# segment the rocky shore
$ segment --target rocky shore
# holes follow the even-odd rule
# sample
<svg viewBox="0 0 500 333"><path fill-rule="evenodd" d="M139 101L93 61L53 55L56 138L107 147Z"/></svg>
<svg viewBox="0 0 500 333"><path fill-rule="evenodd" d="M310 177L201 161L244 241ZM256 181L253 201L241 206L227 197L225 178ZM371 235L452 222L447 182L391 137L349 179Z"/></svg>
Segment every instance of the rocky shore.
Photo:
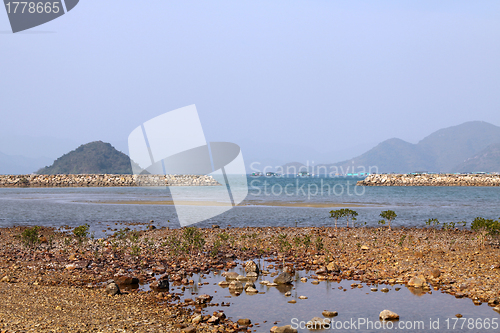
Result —
<svg viewBox="0 0 500 333"><path fill-rule="evenodd" d="M0 187L111 187L134 186L220 186L221 184L216 181L213 177L202 175L116 175L108 174L60 175L38 175L33 174L29 175L0 175Z"/></svg>
<svg viewBox="0 0 500 333"><path fill-rule="evenodd" d="M474 174L374 174L369 176L362 180L357 182L357 185L362 186L500 186L500 175Z"/></svg>
<svg viewBox="0 0 500 333"><path fill-rule="evenodd" d="M421 294L439 290L459 298L470 298L475 305L486 301L495 311L500 311L500 252L498 239L479 240L477 232L455 229L397 228L390 231L385 228L336 228L324 227L300 228L210 228L156 229L151 225L147 231L120 229L107 239L93 239L81 232L62 233L46 228L36 230L19 227L0 229L0 292L3 296L0 311L0 332L27 330L42 332L92 331L109 332L224 332L254 331L260 319L241 312L241 318L226 319L223 305L212 301L214 294L204 294L188 299L171 288L182 287L182 291L199 287L192 279L193 273L202 276L211 272L221 277L220 287L227 287L235 295L254 292L252 282L259 274L269 276L268 286L284 284L347 280L377 286L399 284L406 285L414 293ZM151 290L126 289L128 284L150 284ZM296 271L308 272L301 282L292 279ZM288 327L272 327L272 332L295 332ZM256 258L266 258L266 267L258 267L255 263ZM236 267L243 267L246 277L234 272ZM324 316L336 315L336 312L325 311Z"/></svg>

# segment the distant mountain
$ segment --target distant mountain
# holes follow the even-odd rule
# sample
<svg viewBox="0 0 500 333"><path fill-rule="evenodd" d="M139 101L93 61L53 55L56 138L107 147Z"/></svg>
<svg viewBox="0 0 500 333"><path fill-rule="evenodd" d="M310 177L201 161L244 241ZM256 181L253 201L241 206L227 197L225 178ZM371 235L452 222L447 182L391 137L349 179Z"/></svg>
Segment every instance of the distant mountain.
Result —
<svg viewBox="0 0 500 333"><path fill-rule="evenodd" d="M400 139L395 138L384 141L360 156L339 163L318 165L310 171L317 173L325 173L325 168L329 173L336 170L340 173L372 172L387 173L393 172L398 173L405 173L417 171L442 172L452 172L460 167L464 161L469 160L489 146L500 142L500 127L482 121L475 121L439 130L431 134L416 144L412 144ZM488 159L488 169L498 169L498 164L492 159ZM486 164L476 166L486 168ZM489 171L487 170L474 170L478 171Z"/></svg>
<svg viewBox="0 0 500 333"><path fill-rule="evenodd" d="M372 147L371 145L363 144L352 146L346 145L345 147L334 145L331 151L323 151L317 150L317 146L300 143L274 141L273 137L266 140L257 138L255 139L240 139L237 143L241 148L244 158L247 173L268 171L270 172L281 171L280 166L290 161L308 161L313 163L336 161L341 161L356 156ZM226 141L222 139L219 141Z"/></svg>
<svg viewBox="0 0 500 333"><path fill-rule="evenodd" d="M359 156L347 161L335 164L335 167L338 167L340 173L375 172L378 168L378 172L396 172L398 173L419 170L431 170L433 166L429 156L416 145L412 144L400 139L393 138L385 141L379 144L367 152ZM370 170L368 169L371 167L377 167Z"/></svg>
<svg viewBox="0 0 500 333"><path fill-rule="evenodd" d="M454 170L456 172L500 172L500 143L496 143L488 146L487 148L476 154L457 166Z"/></svg>
<svg viewBox="0 0 500 333"><path fill-rule="evenodd" d="M463 124L439 130L420 141L417 145L421 150L429 154L433 161L432 170L443 172L448 172L452 170L467 159L485 149L491 144L500 143L500 127L485 122L477 121L463 123Z"/></svg>
<svg viewBox="0 0 500 333"><path fill-rule="evenodd" d="M41 157L39 158L29 158L24 156L18 155L8 155L0 152L0 174L30 174L42 166L50 162L50 159Z"/></svg>
<svg viewBox="0 0 500 333"><path fill-rule="evenodd" d="M38 170L36 174L131 174L132 172L129 156L115 149L111 144L100 141L96 141L81 146L57 159L52 165Z"/></svg>

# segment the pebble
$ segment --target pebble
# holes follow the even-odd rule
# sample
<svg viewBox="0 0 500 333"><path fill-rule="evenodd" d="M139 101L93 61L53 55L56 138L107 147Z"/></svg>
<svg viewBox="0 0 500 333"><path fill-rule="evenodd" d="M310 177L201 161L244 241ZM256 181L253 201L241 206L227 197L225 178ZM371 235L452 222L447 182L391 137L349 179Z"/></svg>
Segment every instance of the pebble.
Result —
<svg viewBox="0 0 500 333"><path fill-rule="evenodd" d="M379 314L379 318L383 320L394 320L399 319L399 315L394 312L393 312L389 310L384 310Z"/></svg>
<svg viewBox="0 0 500 333"><path fill-rule="evenodd" d="M258 290L252 287L249 287L245 289L245 292L248 293L258 293Z"/></svg>
<svg viewBox="0 0 500 333"><path fill-rule="evenodd" d="M306 327L309 329L316 330L320 329L330 324L330 319L326 318L315 317L306 323Z"/></svg>
<svg viewBox="0 0 500 333"><path fill-rule="evenodd" d="M238 325L243 326L247 326L251 324L251 320L247 318L243 318L245 319L238 319L237 321Z"/></svg>
<svg viewBox="0 0 500 333"><path fill-rule="evenodd" d="M298 332L297 329L292 328L292 326L291 325L288 325L284 326L280 326L282 327L274 326L272 327L270 331L270 332L275 333L296 333Z"/></svg>
<svg viewBox="0 0 500 333"><path fill-rule="evenodd" d="M324 310L322 313L323 316L328 317L334 317L338 315L338 312L336 311L330 311Z"/></svg>

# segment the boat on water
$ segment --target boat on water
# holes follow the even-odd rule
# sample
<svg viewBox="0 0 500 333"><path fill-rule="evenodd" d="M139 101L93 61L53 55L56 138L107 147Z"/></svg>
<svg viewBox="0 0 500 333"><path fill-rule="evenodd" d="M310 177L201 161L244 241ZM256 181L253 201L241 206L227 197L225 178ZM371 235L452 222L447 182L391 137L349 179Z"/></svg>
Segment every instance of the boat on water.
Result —
<svg viewBox="0 0 500 333"><path fill-rule="evenodd" d="M259 172L255 172L250 175L254 177L259 177L263 176L263 173Z"/></svg>
<svg viewBox="0 0 500 333"><path fill-rule="evenodd" d="M284 175L277 173L271 172L267 172L266 175L266 177L281 177Z"/></svg>
<svg viewBox="0 0 500 333"><path fill-rule="evenodd" d="M299 172L297 175L300 177L307 177L314 176L314 175L308 172L302 171L303 172Z"/></svg>

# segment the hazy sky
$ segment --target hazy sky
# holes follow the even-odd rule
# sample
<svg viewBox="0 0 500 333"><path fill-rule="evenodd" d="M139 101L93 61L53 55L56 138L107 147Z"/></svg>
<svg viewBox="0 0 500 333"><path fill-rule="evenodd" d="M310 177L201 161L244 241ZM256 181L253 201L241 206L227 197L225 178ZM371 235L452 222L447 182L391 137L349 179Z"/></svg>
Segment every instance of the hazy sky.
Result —
<svg viewBox="0 0 500 333"><path fill-rule="evenodd" d="M208 141L255 142L285 143L315 148L319 151L334 151L362 145L373 145L388 138L397 137L414 143L435 130L473 120L482 120L500 126L500 1L381 1L291 1L248 1L82 0L72 11L58 19L23 33L11 34L6 12L0 9L0 120L2 137L15 135L48 136L83 143L95 140L125 142L130 132L140 124L167 111L196 103ZM271 152L272 148L259 143L259 150Z"/></svg>

